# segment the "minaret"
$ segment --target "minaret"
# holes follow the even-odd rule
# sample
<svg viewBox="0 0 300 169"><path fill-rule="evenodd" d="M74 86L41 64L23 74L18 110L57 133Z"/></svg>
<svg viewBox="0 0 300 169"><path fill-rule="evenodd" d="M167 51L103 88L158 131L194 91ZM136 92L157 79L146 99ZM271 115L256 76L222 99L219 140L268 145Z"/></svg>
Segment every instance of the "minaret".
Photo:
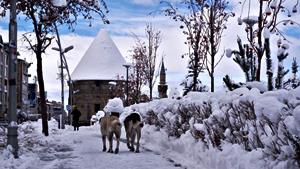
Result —
<svg viewBox="0 0 300 169"><path fill-rule="evenodd" d="M167 97L167 93L168 85L166 85L166 70L164 65L164 61L162 58L162 61L160 73L160 81L158 87L159 97L161 98L165 98Z"/></svg>

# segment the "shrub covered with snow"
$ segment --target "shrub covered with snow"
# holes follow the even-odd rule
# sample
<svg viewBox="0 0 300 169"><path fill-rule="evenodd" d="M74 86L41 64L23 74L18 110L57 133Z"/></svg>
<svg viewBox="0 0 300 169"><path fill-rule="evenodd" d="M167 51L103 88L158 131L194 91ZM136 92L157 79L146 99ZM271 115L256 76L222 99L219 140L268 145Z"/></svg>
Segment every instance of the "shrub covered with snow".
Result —
<svg viewBox="0 0 300 169"><path fill-rule="evenodd" d="M240 88L231 92L201 93L191 93L179 100L165 99L158 100L145 104L134 105L135 107L144 117L146 123L156 126L157 130L165 130L168 136L180 139L188 133L194 139L203 143L204 147L210 150L213 149L223 150L236 144L240 145L244 150L249 152L256 151L264 154L264 158L268 158L271 163L265 164L271 167L275 167L280 164L284 168L299 166L300 158L300 132L299 127L300 115L300 97L299 95L300 87L290 91L282 90L261 93L261 89L253 88L249 90L248 88Z"/></svg>

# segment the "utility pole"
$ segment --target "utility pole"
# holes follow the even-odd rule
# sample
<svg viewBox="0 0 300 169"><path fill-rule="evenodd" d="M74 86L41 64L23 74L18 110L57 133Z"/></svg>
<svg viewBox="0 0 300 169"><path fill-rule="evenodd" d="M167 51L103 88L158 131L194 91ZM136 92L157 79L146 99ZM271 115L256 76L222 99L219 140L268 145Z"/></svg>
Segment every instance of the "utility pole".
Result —
<svg viewBox="0 0 300 169"><path fill-rule="evenodd" d="M55 25L55 29L57 36L57 43L59 48L60 58L60 68L61 84L61 105L62 117L61 121L62 121L60 128L63 129L65 129L65 124L64 119L65 121L64 104L64 82L63 65L63 58L62 56L63 54L61 46L60 39L58 31L56 24L55 22L54 27Z"/></svg>
<svg viewBox="0 0 300 169"><path fill-rule="evenodd" d="M7 129L8 127L7 140L7 146L11 145L13 149L13 154L15 158L18 158L18 138L17 140L18 132L17 134L18 127L17 123L16 104L16 73L17 51L17 31L16 10L16 4L17 0L11 0L10 3L10 13L9 34L9 57L8 61L9 67L9 97L8 102L9 100L8 113L8 121L9 123Z"/></svg>
<svg viewBox="0 0 300 169"><path fill-rule="evenodd" d="M123 65L126 69L126 106L130 105L129 104L128 97L129 93L128 88L128 78L129 74L128 73L128 69L129 69L131 65L129 64L125 64Z"/></svg>
<svg viewBox="0 0 300 169"><path fill-rule="evenodd" d="M65 56L64 57L64 53L65 53L73 49L75 47L71 46L70 46L66 48L63 51L61 44L59 33L57 28L56 23L54 24L57 37L57 40L58 48L54 47L51 49L58 51L59 51L60 55L60 61L61 65L60 67L61 85L61 97L62 107L61 105L62 113L62 123L60 127L61 129L65 129L65 120L64 103L64 72L63 74L64 65L66 65L67 71L69 78L69 86L70 88L70 83L72 83L71 81L69 72Z"/></svg>

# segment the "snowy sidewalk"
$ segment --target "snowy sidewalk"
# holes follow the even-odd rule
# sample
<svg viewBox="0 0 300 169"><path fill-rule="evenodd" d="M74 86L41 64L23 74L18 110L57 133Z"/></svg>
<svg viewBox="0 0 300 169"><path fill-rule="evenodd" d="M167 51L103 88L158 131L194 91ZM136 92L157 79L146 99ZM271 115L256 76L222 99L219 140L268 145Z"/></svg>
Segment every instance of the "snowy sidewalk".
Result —
<svg viewBox="0 0 300 169"><path fill-rule="evenodd" d="M67 142L73 142L72 148L74 148L74 155L78 158L72 159L72 164L69 168L87 168L91 169L94 168L117 169L126 169L124 168L133 169L154 169L152 168L161 169L179 169L172 164L172 163L167 161L167 159L146 150L142 148L140 153L135 153L128 151L126 144L121 142L120 145L120 150L119 154L113 154L101 151L102 149L102 141L100 136L99 125L89 127L81 127L79 132L72 131L68 131L69 138ZM124 136L124 130L122 134Z"/></svg>
<svg viewBox="0 0 300 169"><path fill-rule="evenodd" d="M145 149L141 147L140 153L135 153L128 151L126 144L122 142L120 144L120 149L119 154L113 154L105 152L102 152L102 142L99 124L92 126L84 127L80 127L79 131L73 131L73 126L66 126L66 129L62 130L57 129L57 123L50 121L49 124L49 137L45 137L41 132L41 121L38 122L26 123L19 126L19 144L20 148L19 153L20 157L18 159L14 159L8 150L0 150L2 156L0 156L0 167L6 169L154 169L180 169L173 164L171 161L159 154ZM123 128L122 131L122 138L124 138L125 133Z"/></svg>

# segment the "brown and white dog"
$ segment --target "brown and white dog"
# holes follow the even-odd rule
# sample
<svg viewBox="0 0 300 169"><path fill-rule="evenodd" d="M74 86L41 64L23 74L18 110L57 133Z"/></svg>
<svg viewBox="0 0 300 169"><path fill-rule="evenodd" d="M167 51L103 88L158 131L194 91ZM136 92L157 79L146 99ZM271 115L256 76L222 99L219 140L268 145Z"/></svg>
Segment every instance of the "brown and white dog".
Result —
<svg viewBox="0 0 300 169"><path fill-rule="evenodd" d="M121 133L121 124L118 117L114 116L110 115L112 116L105 116L100 119L100 126L102 137L103 146L103 150L101 151L106 151L106 137L108 137L109 144L109 148L107 152L113 153L113 135L115 135L117 143L116 146L114 153L117 154L119 151L119 145Z"/></svg>
<svg viewBox="0 0 300 169"><path fill-rule="evenodd" d="M143 126L143 122L141 120L141 116L137 113L131 113L131 114L127 116L124 120L125 130L126 132L127 146L130 151L134 151L137 153L139 153L139 143L141 136L141 130ZM136 149L134 149L134 145L135 137L137 140L136 144Z"/></svg>

